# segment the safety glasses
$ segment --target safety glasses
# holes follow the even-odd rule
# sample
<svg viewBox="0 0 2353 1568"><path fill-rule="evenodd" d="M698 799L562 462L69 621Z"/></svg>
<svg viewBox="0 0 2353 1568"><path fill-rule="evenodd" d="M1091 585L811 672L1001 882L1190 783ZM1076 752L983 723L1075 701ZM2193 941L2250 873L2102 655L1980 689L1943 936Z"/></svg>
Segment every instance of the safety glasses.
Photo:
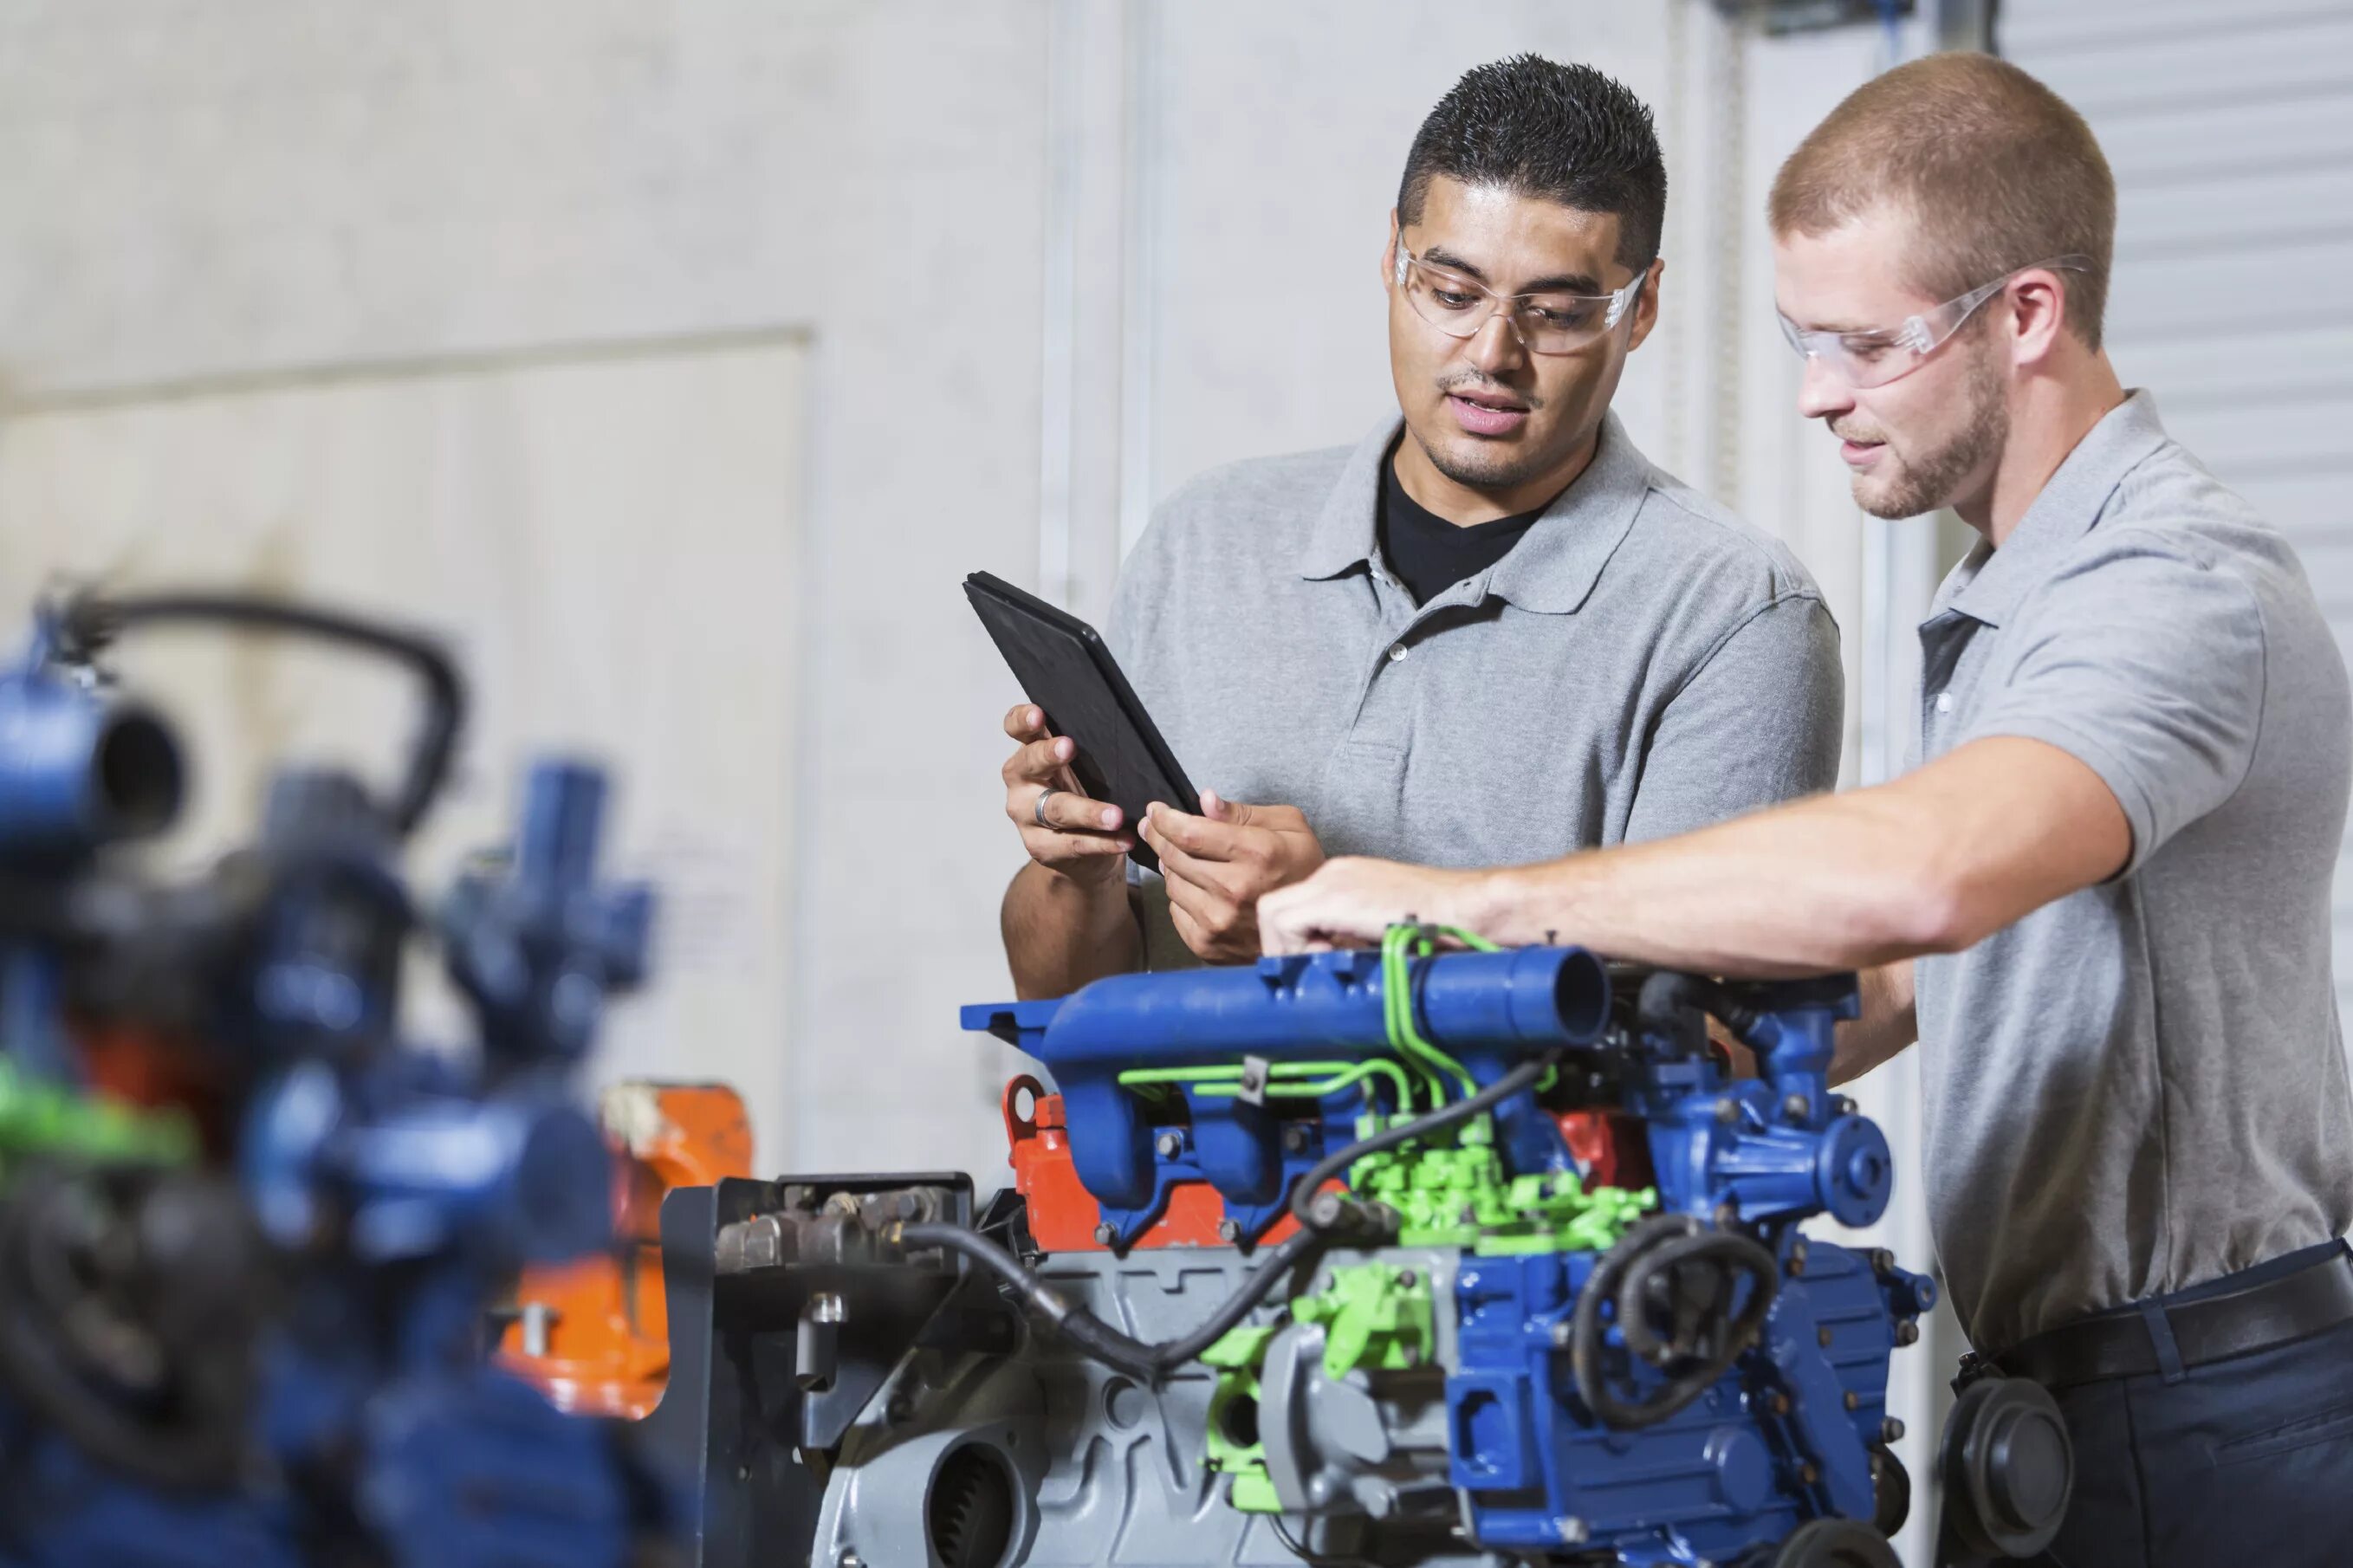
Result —
<svg viewBox="0 0 2353 1568"><path fill-rule="evenodd" d="M2089 270L2094 263L2087 256L2067 255L2031 263L1905 321L1895 328L1850 331L1800 329L1785 316L1778 317L1785 338L1803 358L1818 360L1850 388L1863 390L1882 386L1915 370L1938 346L1949 340L1981 305L2023 272L2042 268Z"/></svg>
<svg viewBox="0 0 2353 1568"><path fill-rule="evenodd" d="M1499 295L1473 279L1411 255L1400 242L1396 246L1395 281L1419 315L1449 336L1466 339L1473 336L1502 310L1519 342L1532 353L1549 355L1573 353L1602 338L1622 320L1638 296L1647 270L1611 293L1592 296L1550 291L1514 295Z"/></svg>

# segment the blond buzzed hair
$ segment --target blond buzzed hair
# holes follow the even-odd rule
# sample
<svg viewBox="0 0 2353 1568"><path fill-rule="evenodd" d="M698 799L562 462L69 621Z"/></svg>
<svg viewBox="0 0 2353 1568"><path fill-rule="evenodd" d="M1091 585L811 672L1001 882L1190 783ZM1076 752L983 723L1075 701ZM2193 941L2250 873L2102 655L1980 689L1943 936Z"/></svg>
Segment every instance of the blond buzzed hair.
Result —
<svg viewBox="0 0 2353 1568"><path fill-rule="evenodd" d="M2024 266L2064 255L2088 257L2089 269L2064 271L2063 322L2094 350L2099 349L2116 223L2114 177L2089 126L2071 106L2026 71L1988 55L1955 52L1929 56L1887 71L1850 94L1802 142L1778 171L1767 205L1773 233L1814 237L1829 232L1885 203L1908 212L1919 232L1907 281L1936 300L1952 299Z"/></svg>

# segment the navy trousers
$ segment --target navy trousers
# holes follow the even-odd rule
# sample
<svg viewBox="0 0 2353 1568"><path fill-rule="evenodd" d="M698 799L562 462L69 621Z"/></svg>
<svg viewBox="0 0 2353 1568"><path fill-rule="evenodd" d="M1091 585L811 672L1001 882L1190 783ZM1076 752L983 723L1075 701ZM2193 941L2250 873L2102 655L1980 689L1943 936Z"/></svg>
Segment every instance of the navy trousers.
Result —
<svg viewBox="0 0 2353 1568"><path fill-rule="evenodd" d="M2284 1344L2203 1366L2081 1384L2054 1391L2073 1442L2076 1469L2073 1500L2061 1533L2038 1563L2048 1568L2346 1568L2353 1563L2353 1322ZM2320 1248L2164 1300L2186 1300L2253 1283L2291 1263L2328 1255Z"/></svg>

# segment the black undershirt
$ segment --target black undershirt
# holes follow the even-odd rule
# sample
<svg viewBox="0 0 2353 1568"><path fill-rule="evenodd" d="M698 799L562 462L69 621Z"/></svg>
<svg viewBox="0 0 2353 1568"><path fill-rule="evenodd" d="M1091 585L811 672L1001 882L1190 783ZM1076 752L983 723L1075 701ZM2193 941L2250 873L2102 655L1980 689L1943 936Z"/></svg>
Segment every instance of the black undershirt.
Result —
<svg viewBox="0 0 2353 1568"><path fill-rule="evenodd" d="M1419 605L1501 561L1518 542L1551 502L1528 511L1480 524L1458 525L1428 510L1411 498L1398 479L1393 449L1383 464L1384 479L1377 504L1376 534L1382 558Z"/></svg>

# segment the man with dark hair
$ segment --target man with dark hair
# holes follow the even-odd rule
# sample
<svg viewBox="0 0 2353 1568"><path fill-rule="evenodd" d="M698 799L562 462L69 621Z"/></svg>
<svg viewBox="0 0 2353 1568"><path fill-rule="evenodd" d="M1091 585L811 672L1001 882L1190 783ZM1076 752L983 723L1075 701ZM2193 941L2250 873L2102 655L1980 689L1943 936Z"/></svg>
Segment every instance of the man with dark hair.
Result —
<svg viewBox="0 0 2353 1568"><path fill-rule="evenodd" d="M1813 584L1788 552L1650 466L1608 411L1625 363L1656 321L1665 170L1647 109L1599 72L1525 56L1472 70L1436 107L1414 140L1380 258L1399 412L1354 447L1244 462L1199 477L1166 502L1122 572L1108 633L1121 663L1205 797L1198 816L1158 806L1140 824L1079 792L1069 739L1045 737L1034 707L1009 713L1005 806L1030 854L1005 897L1002 930L1021 994L1058 995L1110 972L1253 956L1258 898L1314 870L1329 849L1470 864L1666 836L1832 784L1843 718L1836 631ZM1157 850L1163 875L1128 882L1122 858L1138 832Z"/></svg>
<svg viewBox="0 0 2353 1568"><path fill-rule="evenodd" d="M1922 1044L1927 1199L1950 1297L1978 1353L1964 1376L2005 1373L2052 1389L2076 1445L2075 1500L2046 1561L2063 1567L2313 1568L2347 1562L2353 1458L2353 1107L2331 980L2331 889L2353 778L2353 703L2343 662L2293 550L2163 430L2147 392L2126 394L2098 344L2116 205L2108 167L2079 115L2024 71L1980 55L1939 55L1894 69L1853 93L1792 155L1772 192L1778 299L1790 341L1807 358L1799 407L1841 437L1859 504L1890 517L1950 505L1984 537L1946 582L1922 627L1921 766L1889 784L1762 813L1675 840L1500 871L1452 872L1340 859L1261 906L1270 952L1367 940L1409 911L1514 943L1555 938L1637 962L1735 975L1862 971L1865 1011L1840 1039L1841 1077Z"/></svg>

